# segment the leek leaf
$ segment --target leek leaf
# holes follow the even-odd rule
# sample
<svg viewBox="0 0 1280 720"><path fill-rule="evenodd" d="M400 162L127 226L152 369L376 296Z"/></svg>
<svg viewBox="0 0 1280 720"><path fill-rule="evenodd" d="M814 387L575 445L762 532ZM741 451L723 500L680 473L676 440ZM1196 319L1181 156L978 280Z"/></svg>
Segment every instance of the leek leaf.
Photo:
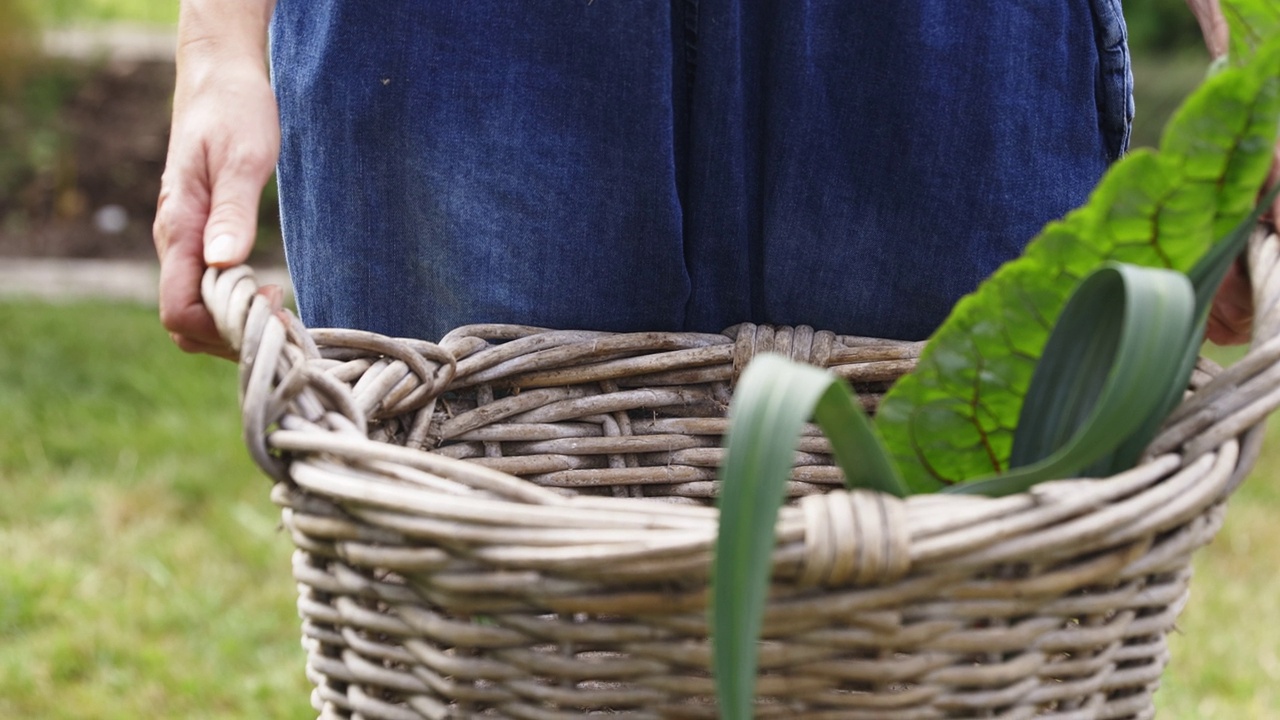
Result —
<svg viewBox="0 0 1280 720"><path fill-rule="evenodd" d="M884 446L877 429L864 412L852 388L834 373L826 372L832 384L818 401L813 413L814 419L831 443L836 462L843 472L848 487L876 490L900 497L908 494L897 469ZM806 367L797 363L788 361L791 366Z"/></svg>
<svg viewBox="0 0 1280 720"><path fill-rule="evenodd" d="M712 580L711 623L715 680L722 718L750 718L756 678L757 650L771 570L775 523L793 463L796 445L805 422L816 414L836 449L835 454L851 485L869 487L900 495L905 492L873 428L846 382L831 373L791 361L777 354L762 354L752 361L738 383L729 415L730 423L726 438L727 453L721 475L720 519Z"/></svg>
<svg viewBox="0 0 1280 720"><path fill-rule="evenodd" d="M1019 422L1017 438L1011 460L1016 467L996 477L953 485L943 491L995 495L1022 492L1037 482L1057 478L1109 473L1112 453L1143 426L1146 419L1164 405L1168 387L1176 385L1182 368L1182 346L1200 346L1191 336L1195 331L1195 292L1185 275L1174 271L1123 264L1109 264L1089 276L1074 293L1062 313L1035 372Z"/></svg>

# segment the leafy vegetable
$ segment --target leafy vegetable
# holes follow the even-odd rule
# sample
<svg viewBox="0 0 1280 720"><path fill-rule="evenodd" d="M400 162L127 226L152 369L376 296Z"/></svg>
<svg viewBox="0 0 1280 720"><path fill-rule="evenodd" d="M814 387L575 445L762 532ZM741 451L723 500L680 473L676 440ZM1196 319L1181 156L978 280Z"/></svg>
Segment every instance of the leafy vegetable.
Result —
<svg viewBox="0 0 1280 720"><path fill-rule="evenodd" d="M1270 166L1280 107L1280 39L1259 50L1259 27L1280 27L1280 13L1254 0L1233 4L1233 54L1241 66L1218 73L1193 95L1166 128L1161 154L1140 151L1115 164L1083 207L1045 229L1020 258L1005 265L975 293L963 299L929 343L915 372L900 380L884 401L874 426L865 418L847 386L831 374L772 356L759 357L744 374L731 411L712 595L712 638L721 716L751 718L757 665L756 654L770 578L773 531L801 426L812 415L828 434L848 483L902 495L901 468L910 489L1008 494L1049 478L1112 473L1134 463L1186 386L1215 291L1258 217L1257 189ZM878 427L894 455L887 458Z"/></svg>
<svg viewBox="0 0 1280 720"><path fill-rule="evenodd" d="M830 374L774 357L759 357L743 376L731 411L712 595L712 639L721 717L751 718L757 665L755 648L762 626L774 545L774 526L801 425L812 414L827 433L849 484L897 494L936 490L961 480L983 479L950 487L949 491L1001 494L1020 491L1044 479L1110 471L1135 461L1186 386L1213 294L1231 262L1238 256L1260 210L1244 220L1270 163L1280 107L1280 40L1258 48L1280 28L1280 10L1263 0L1224 2L1233 24L1233 59L1242 67L1218 73L1193 95L1166 129L1161 153L1138 151L1112 167L1084 207L1046 228L1019 259L1008 263L975 293L961 301L930 342L916 371L896 384L872 426L842 381ZM1225 242L1211 245L1235 225ZM882 436L893 451L887 458Z"/></svg>
<svg viewBox="0 0 1280 720"><path fill-rule="evenodd" d="M1280 110L1280 44L1273 42L1253 63L1218 73L1193 94L1167 126L1159 154L1140 149L1111 167L1085 206L1046 227L1019 258L1006 264L974 293L962 299L928 344L915 371L898 382L883 401L876 423L911 492L929 492L968 479L996 475L1010 468L1014 431L1036 363L1070 292L1086 274L1110 260L1188 272L1218 237L1222 237L1251 210L1270 165Z"/></svg>
<svg viewBox="0 0 1280 720"><path fill-rule="evenodd" d="M1225 0L1220 4L1229 26L1229 56L1232 63L1239 65L1247 63L1253 58L1268 39L1280 36L1280 6L1273 0Z"/></svg>

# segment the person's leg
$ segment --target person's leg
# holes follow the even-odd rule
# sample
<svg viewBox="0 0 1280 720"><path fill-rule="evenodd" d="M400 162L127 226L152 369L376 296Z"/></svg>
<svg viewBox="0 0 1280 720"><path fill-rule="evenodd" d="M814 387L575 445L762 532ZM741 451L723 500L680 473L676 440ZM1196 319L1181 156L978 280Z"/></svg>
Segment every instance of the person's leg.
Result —
<svg viewBox="0 0 1280 720"><path fill-rule="evenodd" d="M689 307L689 326L711 330L749 316L759 322L811 325L842 332L900 338L922 338L931 333L957 299L1020 250L1042 225L1081 203L1111 161L1123 151L1132 110L1123 21L1115 0L1069 0L1054 3L958 2L923 0L897 2L701 0L691 124L693 135L685 229L693 291Z"/></svg>
<svg viewBox="0 0 1280 720"><path fill-rule="evenodd" d="M272 31L272 60L284 134L279 173L284 235L303 320L310 326L358 327L387 334L434 339L462 323L499 322L608 330L681 329L689 291L681 233L677 153L685 132L675 124L684 95L683 31L669 3L633 2L512 3L505 0L438 2L358 2L354 0L280 0Z"/></svg>

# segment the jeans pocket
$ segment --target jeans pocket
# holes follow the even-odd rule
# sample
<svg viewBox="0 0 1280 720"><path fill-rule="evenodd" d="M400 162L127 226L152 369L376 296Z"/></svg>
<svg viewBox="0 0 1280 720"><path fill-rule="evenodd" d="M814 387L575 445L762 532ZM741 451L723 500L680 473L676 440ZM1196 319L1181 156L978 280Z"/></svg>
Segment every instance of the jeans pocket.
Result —
<svg viewBox="0 0 1280 720"><path fill-rule="evenodd" d="M1109 160L1117 160L1127 149L1135 111L1131 62L1127 39L1127 31L1120 0L1090 0L1092 9L1099 62L1097 94L1100 126L1106 139Z"/></svg>

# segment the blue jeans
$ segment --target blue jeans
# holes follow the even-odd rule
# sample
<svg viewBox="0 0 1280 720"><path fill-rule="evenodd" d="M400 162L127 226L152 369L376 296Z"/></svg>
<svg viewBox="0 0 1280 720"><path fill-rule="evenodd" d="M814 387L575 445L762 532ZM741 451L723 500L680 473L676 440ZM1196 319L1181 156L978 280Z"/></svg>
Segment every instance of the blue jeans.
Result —
<svg viewBox="0 0 1280 720"><path fill-rule="evenodd" d="M272 28L272 65L283 130L279 183L284 237L301 313L307 325L357 327L392 335L434 339L460 324L504 321L558 328L718 331L739 321L810 325L843 333L914 339L931 334L953 303L1023 247L1042 225L1081 203L1107 166L1125 150L1132 111L1131 81L1120 0L1057 0L1041 3L976 0L571 0L516 2L508 0L279 0Z"/></svg>

